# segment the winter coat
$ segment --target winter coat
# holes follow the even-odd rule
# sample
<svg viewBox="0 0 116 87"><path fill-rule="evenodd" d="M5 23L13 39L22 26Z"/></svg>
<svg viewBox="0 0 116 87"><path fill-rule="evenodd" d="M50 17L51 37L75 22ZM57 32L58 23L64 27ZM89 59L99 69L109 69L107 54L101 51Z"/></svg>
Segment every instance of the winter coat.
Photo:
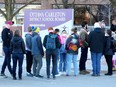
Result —
<svg viewBox="0 0 116 87"><path fill-rule="evenodd" d="M109 36L105 36L105 39L104 52L103 51L104 55L113 55L114 53L112 47L112 42L113 38Z"/></svg>
<svg viewBox="0 0 116 87"><path fill-rule="evenodd" d="M32 45L32 35L30 34L26 34L25 36L26 46L26 50L31 51Z"/></svg>
<svg viewBox="0 0 116 87"><path fill-rule="evenodd" d="M2 33L1 37L2 35L3 47L5 47L9 48L10 47L10 43L13 35L12 31L9 30L11 29L5 28L4 28L2 32Z"/></svg>
<svg viewBox="0 0 116 87"><path fill-rule="evenodd" d="M41 38L38 33L34 32L32 34L32 55L39 55L44 56L43 46L42 45Z"/></svg>
<svg viewBox="0 0 116 87"><path fill-rule="evenodd" d="M11 41L10 50L11 48L11 53L21 53L25 54L25 48L24 39L23 41L22 37L18 36L14 36Z"/></svg>
<svg viewBox="0 0 116 87"><path fill-rule="evenodd" d="M94 31L91 31L88 38L90 49L91 52L98 53L102 53L103 51L104 46L105 42L105 35L101 30L101 28L95 28Z"/></svg>
<svg viewBox="0 0 116 87"><path fill-rule="evenodd" d="M82 47L88 47L88 34L86 30L82 28L80 31L79 37L82 42Z"/></svg>
<svg viewBox="0 0 116 87"><path fill-rule="evenodd" d="M67 35L65 34L61 35L60 36L61 40L61 44L62 44L60 49L60 53L66 53L65 45L66 43Z"/></svg>
<svg viewBox="0 0 116 87"><path fill-rule="evenodd" d="M116 25L114 25L112 24L110 28L112 31L116 31Z"/></svg>

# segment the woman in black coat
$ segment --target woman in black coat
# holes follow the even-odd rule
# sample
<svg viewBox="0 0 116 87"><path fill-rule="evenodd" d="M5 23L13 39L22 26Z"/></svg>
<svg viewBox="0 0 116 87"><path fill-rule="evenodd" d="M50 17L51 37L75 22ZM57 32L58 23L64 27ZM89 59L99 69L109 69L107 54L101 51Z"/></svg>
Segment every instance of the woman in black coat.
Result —
<svg viewBox="0 0 116 87"><path fill-rule="evenodd" d="M22 78L22 68L23 60L25 52L25 46L24 41L20 34L20 30L15 30L14 35L11 41L11 47L10 45L11 49L11 50L13 61L13 80L14 80L18 79L16 77L16 73L17 61L18 63L19 68L18 72L19 80L23 79Z"/></svg>
<svg viewBox="0 0 116 87"><path fill-rule="evenodd" d="M108 72L104 75L112 75L113 74L112 71L112 67L113 63L112 65L112 59L114 54L113 49L112 45L113 46L112 40L114 39L110 36L112 35L112 31L111 30L107 30L105 38L105 45L104 50L104 54L106 61L106 62L108 66Z"/></svg>

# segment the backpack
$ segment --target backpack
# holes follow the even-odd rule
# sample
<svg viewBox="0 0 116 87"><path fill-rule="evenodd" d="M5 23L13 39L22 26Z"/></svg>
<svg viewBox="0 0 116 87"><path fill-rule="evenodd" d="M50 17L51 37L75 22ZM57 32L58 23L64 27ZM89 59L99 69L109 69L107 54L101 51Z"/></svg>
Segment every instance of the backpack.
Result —
<svg viewBox="0 0 116 87"><path fill-rule="evenodd" d="M68 45L68 49L74 51L75 51L80 47L77 46L79 43L78 37L74 36L76 35L71 35L71 40Z"/></svg>
<svg viewBox="0 0 116 87"><path fill-rule="evenodd" d="M47 39L46 48L47 49L56 49L56 41L55 40L57 36L53 34L54 35L48 35Z"/></svg>

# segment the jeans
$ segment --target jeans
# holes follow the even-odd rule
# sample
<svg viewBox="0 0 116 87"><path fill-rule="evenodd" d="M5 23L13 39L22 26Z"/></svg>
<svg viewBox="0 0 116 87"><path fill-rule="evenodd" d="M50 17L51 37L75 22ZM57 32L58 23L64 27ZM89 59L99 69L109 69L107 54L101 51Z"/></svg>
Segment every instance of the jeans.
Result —
<svg viewBox="0 0 116 87"><path fill-rule="evenodd" d="M100 62L102 55L102 53L95 53L91 52L92 64L93 70L93 74L98 75L100 75L101 64L101 60Z"/></svg>
<svg viewBox="0 0 116 87"><path fill-rule="evenodd" d="M26 56L26 69L28 73L31 73L31 69L33 61L33 57L32 56L31 51L27 51Z"/></svg>
<svg viewBox="0 0 116 87"><path fill-rule="evenodd" d="M80 71L85 70L86 70L86 63L87 59L88 47L83 48L82 46L81 48L81 55L79 63L79 69Z"/></svg>
<svg viewBox="0 0 116 87"><path fill-rule="evenodd" d="M38 76L40 74L40 70L42 67L42 56L40 55L33 55L33 74L34 76Z"/></svg>
<svg viewBox="0 0 116 87"><path fill-rule="evenodd" d="M74 75L77 75L78 68L77 70L78 66L77 68L77 55L67 53L67 60L66 58L67 61L66 72L69 76L71 73L71 64L73 60L74 71Z"/></svg>
<svg viewBox="0 0 116 87"><path fill-rule="evenodd" d="M7 66L10 73L11 74L12 74L11 63L11 59L10 48L4 47L3 46L3 50L5 54L4 62L3 63L1 73L4 73L5 71L6 66Z"/></svg>
<svg viewBox="0 0 116 87"><path fill-rule="evenodd" d="M12 54L13 62L13 77L16 77L16 73L17 61L18 63L18 68L19 66L18 70L18 74L19 78L22 78L22 67L23 63L24 55L23 53L14 53Z"/></svg>
<svg viewBox="0 0 116 87"><path fill-rule="evenodd" d="M66 53L60 53L60 58L59 67L59 71L62 72L66 72Z"/></svg>
<svg viewBox="0 0 116 87"><path fill-rule="evenodd" d="M57 49L56 56L55 60L56 58L56 71L55 75L59 74L58 69L58 62L60 55L60 51L61 50ZM53 73L53 67L52 69L52 75Z"/></svg>
<svg viewBox="0 0 116 87"><path fill-rule="evenodd" d="M46 50L46 66L47 76L50 76L50 67L51 57L52 59L52 63L53 69L52 67L53 72L53 76L55 76L56 72L56 66L57 64L56 61L57 63L56 58L57 50Z"/></svg>

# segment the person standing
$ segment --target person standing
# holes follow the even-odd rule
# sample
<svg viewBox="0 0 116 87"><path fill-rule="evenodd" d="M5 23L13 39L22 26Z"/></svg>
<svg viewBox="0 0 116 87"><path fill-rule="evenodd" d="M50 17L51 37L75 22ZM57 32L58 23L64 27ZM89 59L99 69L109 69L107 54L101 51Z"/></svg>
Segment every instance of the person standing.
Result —
<svg viewBox="0 0 116 87"><path fill-rule="evenodd" d="M94 25L94 31L91 31L89 35L89 40L88 38L91 53L91 58L92 62L93 72L92 76L100 76L101 62L100 64L101 60L100 62L102 55L104 46L105 42L104 44L105 40L105 35L103 31L102 33L101 27L99 22L96 22Z"/></svg>
<svg viewBox="0 0 116 87"><path fill-rule="evenodd" d="M5 56L4 61L2 65L1 74L0 73L1 76L5 76L6 78L5 72L6 66L7 66L10 73L12 75L11 61L10 47L10 44L13 34L11 30L11 26L15 23L12 21L6 21L6 23L5 21L6 25L2 32L2 36L1 34L3 43L3 49Z"/></svg>
<svg viewBox="0 0 116 87"><path fill-rule="evenodd" d="M78 71L77 67L78 69L77 65L77 61L78 51L79 45L79 41L78 37L79 39L77 32L77 28L73 28L72 30L71 28L71 35L67 38L66 43L67 57L66 63L67 61L66 70L66 76L69 76L71 73L71 64L73 61L74 71L74 76L77 76Z"/></svg>
<svg viewBox="0 0 116 87"><path fill-rule="evenodd" d="M105 57L108 68L108 72L104 74L107 75L112 75L113 74L112 69L112 64L113 66L112 61L112 59L114 54L113 49L113 44L112 40L113 42L112 31L111 30L107 30L105 37L105 41L104 52L103 52Z"/></svg>
<svg viewBox="0 0 116 87"><path fill-rule="evenodd" d="M19 70L18 68L18 74L19 80L22 80L22 68L23 62L25 51L25 46L23 38L22 39L20 30L15 30L14 35L11 41L11 47L10 45L13 60L13 80L14 80L18 79L16 77L16 72L17 63L18 61L18 66Z"/></svg>
<svg viewBox="0 0 116 87"><path fill-rule="evenodd" d="M28 27L28 34L25 35L26 47L26 66L27 76L33 76L32 72L31 74L31 69L33 61L32 52L31 53L32 43L32 31L31 27Z"/></svg>
<svg viewBox="0 0 116 87"><path fill-rule="evenodd" d="M56 62L57 60L56 64L57 62L56 67L56 74L54 75L59 76L60 76L60 74L58 70L58 64L60 56L60 51L61 43L59 48L57 48L57 49ZM59 41L60 43L61 41L61 39L59 33L60 32L59 29L55 29L54 34L58 37ZM53 74L53 70L52 68L52 72Z"/></svg>
<svg viewBox="0 0 116 87"><path fill-rule="evenodd" d="M44 57L44 53L43 49L40 35L38 33L40 32L40 28L38 27L32 26L32 32L33 30L32 35L32 48L33 62L33 76L40 78L42 78L44 77L40 75L40 71L42 67L43 64L42 59L43 55Z"/></svg>
<svg viewBox="0 0 116 87"><path fill-rule="evenodd" d="M59 48L60 44L59 40L56 34L54 34L54 31L52 27L49 27L48 30L49 34L44 37L44 39L43 44L46 49L46 65L47 77L49 80L50 76L50 66L51 56L52 58L52 64L53 68L53 72L52 76L53 74L53 79L57 78L55 76L56 72L56 68L57 64L56 66L57 62L56 58L57 54L57 48Z"/></svg>
<svg viewBox="0 0 116 87"><path fill-rule="evenodd" d="M66 55L67 53L65 47L67 37L67 33L66 30L63 30L61 36L60 34L61 42L60 55L59 69L59 72L66 72Z"/></svg>
<svg viewBox="0 0 116 87"><path fill-rule="evenodd" d="M79 37L82 42L81 51L81 55L79 63L79 70L80 70L79 74L83 74L83 75L91 73L90 72L86 70L86 64L88 51L88 37L87 26L87 22L85 21L83 22L82 23L81 27L82 25L82 29L80 31Z"/></svg>

